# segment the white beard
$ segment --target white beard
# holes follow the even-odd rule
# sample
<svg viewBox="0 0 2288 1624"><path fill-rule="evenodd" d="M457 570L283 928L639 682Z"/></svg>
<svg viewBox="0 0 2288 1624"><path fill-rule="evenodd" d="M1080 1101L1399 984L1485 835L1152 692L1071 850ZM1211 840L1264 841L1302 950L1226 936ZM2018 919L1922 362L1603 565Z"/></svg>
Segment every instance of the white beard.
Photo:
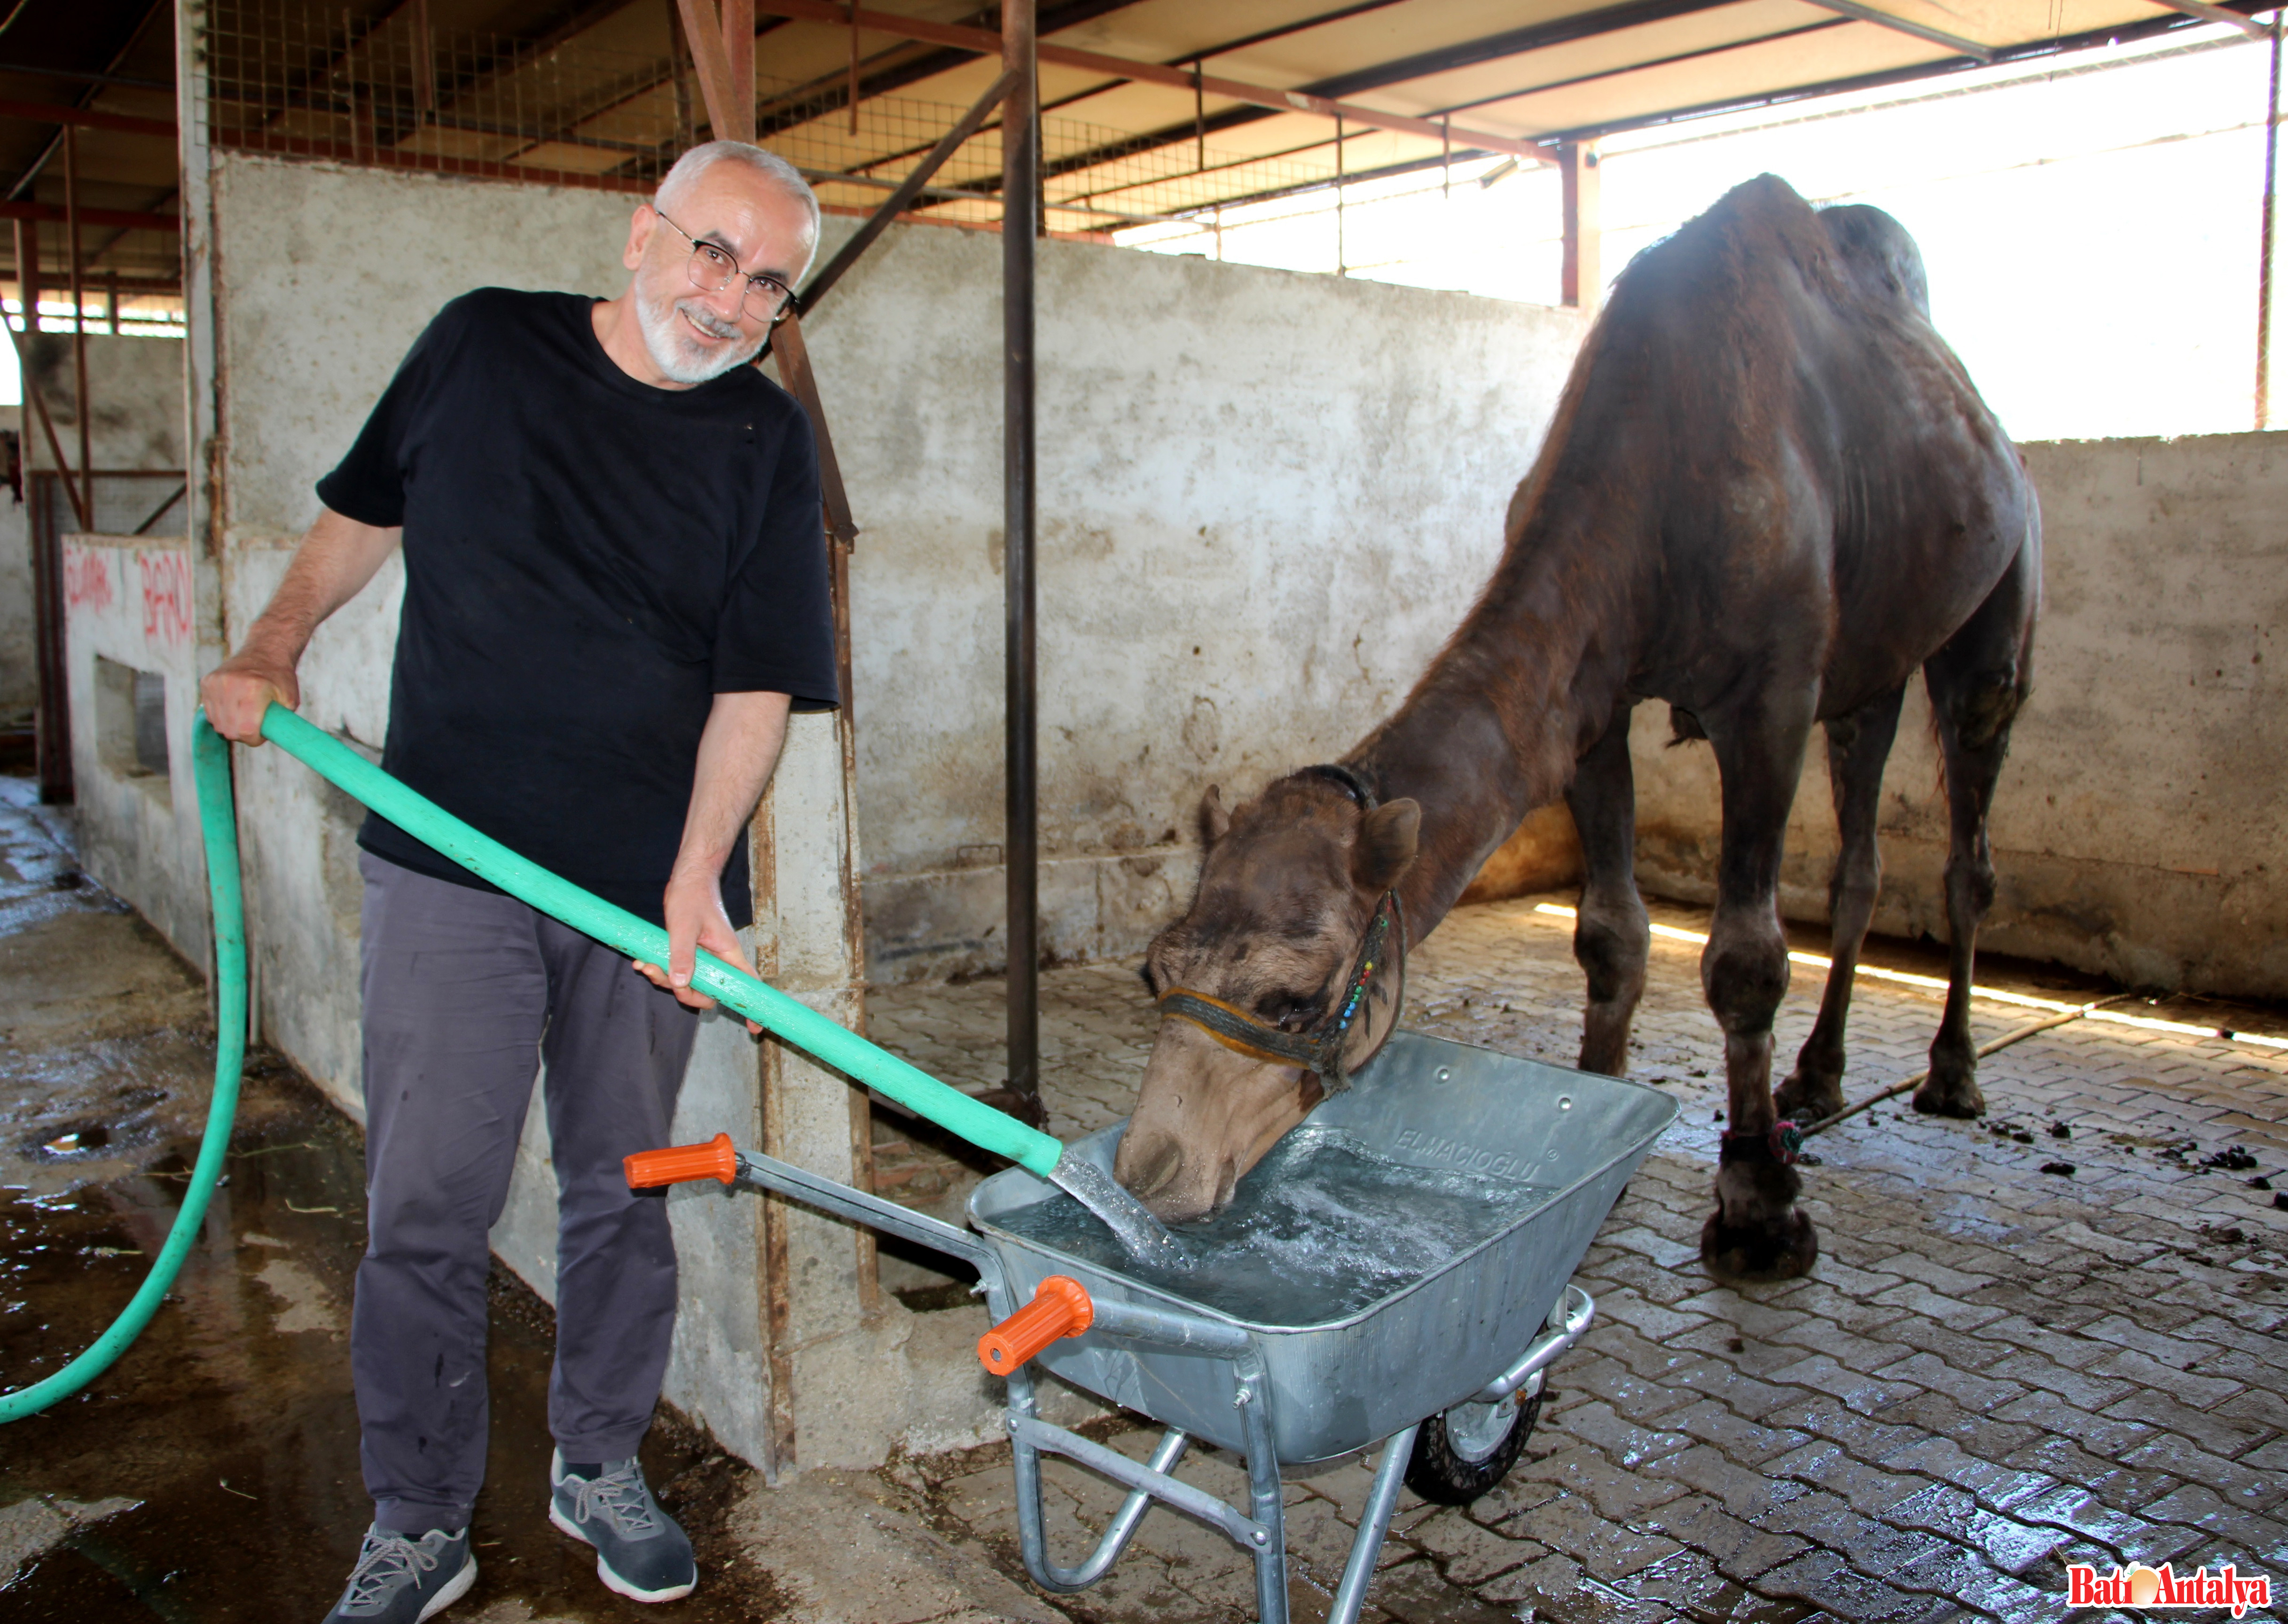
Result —
<svg viewBox="0 0 2288 1624"><path fill-rule="evenodd" d="M738 339L743 336L736 325L725 323L697 298L654 300L639 291L635 303L640 330L650 358L663 376L676 383L690 385L703 384L754 358L767 336L767 329L751 339L719 348L703 347L684 325L687 318L710 333Z"/></svg>

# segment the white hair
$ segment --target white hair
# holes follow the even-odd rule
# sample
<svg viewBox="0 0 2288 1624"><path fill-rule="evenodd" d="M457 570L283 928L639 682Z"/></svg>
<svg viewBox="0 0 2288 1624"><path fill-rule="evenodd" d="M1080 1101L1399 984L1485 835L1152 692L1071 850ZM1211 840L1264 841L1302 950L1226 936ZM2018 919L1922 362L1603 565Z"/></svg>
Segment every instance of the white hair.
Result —
<svg viewBox="0 0 2288 1624"><path fill-rule="evenodd" d="M712 140L692 147L681 155L662 179L655 194L653 206L662 213L679 203L700 178L718 162L730 161L743 163L803 205L808 217L810 255L814 258L821 231L821 209L814 191L793 164L759 145L732 140ZM806 258L802 270L806 271L810 259Z"/></svg>

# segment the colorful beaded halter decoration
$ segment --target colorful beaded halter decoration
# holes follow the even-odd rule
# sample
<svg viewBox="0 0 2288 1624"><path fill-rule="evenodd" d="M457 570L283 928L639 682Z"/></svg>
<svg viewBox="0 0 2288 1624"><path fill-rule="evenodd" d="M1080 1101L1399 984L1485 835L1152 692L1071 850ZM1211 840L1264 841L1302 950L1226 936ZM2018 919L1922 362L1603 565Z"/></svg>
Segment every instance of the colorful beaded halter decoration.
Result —
<svg viewBox="0 0 2288 1624"><path fill-rule="evenodd" d="M1370 986L1379 978L1392 984L1392 1029L1403 999L1403 910L1394 890L1385 891L1366 929L1341 996L1316 1025L1301 1033L1286 1032L1221 999L1184 988L1172 989L1156 1001L1160 1014L1192 1022L1226 1048L1259 1060L1299 1066L1316 1074L1328 1094L1348 1088L1349 1077L1343 1053L1352 1025L1364 1005ZM1342 787L1368 812L1378 804L1370 788L1351 769L1332 764L1306 768L1297 774L1324 777Z"/></svg>

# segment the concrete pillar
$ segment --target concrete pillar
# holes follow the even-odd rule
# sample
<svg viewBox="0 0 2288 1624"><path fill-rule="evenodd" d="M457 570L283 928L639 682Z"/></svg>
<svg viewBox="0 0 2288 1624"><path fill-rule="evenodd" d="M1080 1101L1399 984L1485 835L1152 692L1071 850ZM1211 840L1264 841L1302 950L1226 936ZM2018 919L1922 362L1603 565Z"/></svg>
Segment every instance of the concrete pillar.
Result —
<svg viewBox="0 0 2288 1624"><path fill-rule="evenodd" d="M760 1200L759 1305L771 1391L767 1470L775 1479L806 1466L875 1464L884 1457L903 1417L902 1362L894 1357L904 1327L883 1321L872 1233L774 1197ZM753 825L759 968L766 979L846 1026L862 1030L863 947L856 888L855 828L849 725L838 714L795 716L775 783ZM757 1048L761 1147L774 1156L844 1183L871 1188L870 1114L866 1093L774 1039Z"/></svg>

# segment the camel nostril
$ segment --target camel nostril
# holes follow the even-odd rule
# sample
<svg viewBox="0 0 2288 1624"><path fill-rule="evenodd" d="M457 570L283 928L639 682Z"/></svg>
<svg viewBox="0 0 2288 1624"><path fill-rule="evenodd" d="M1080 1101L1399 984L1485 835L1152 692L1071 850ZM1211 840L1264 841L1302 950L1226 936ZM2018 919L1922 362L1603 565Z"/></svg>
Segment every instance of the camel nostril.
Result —
<svg viewBox="0 0 2288 1624"><path fill-rule="evenodd" d="M1209 1210L1217 1213L1226 1207L1233 1198L1239 1173L1236 1161L1226 1162L1219 1175L1215 1195Z"/></svg>
<svg viewBox="0 0 2288 1624"><path fill-rule="evenodd" d="M1139 1197L1148 1198L1167 1185L1181 1169L1181 1150L1172 1137L1160 1135L1140 1144L1133 1137L1124 1138L1114 1161L1116 1180Z"/></svg>

